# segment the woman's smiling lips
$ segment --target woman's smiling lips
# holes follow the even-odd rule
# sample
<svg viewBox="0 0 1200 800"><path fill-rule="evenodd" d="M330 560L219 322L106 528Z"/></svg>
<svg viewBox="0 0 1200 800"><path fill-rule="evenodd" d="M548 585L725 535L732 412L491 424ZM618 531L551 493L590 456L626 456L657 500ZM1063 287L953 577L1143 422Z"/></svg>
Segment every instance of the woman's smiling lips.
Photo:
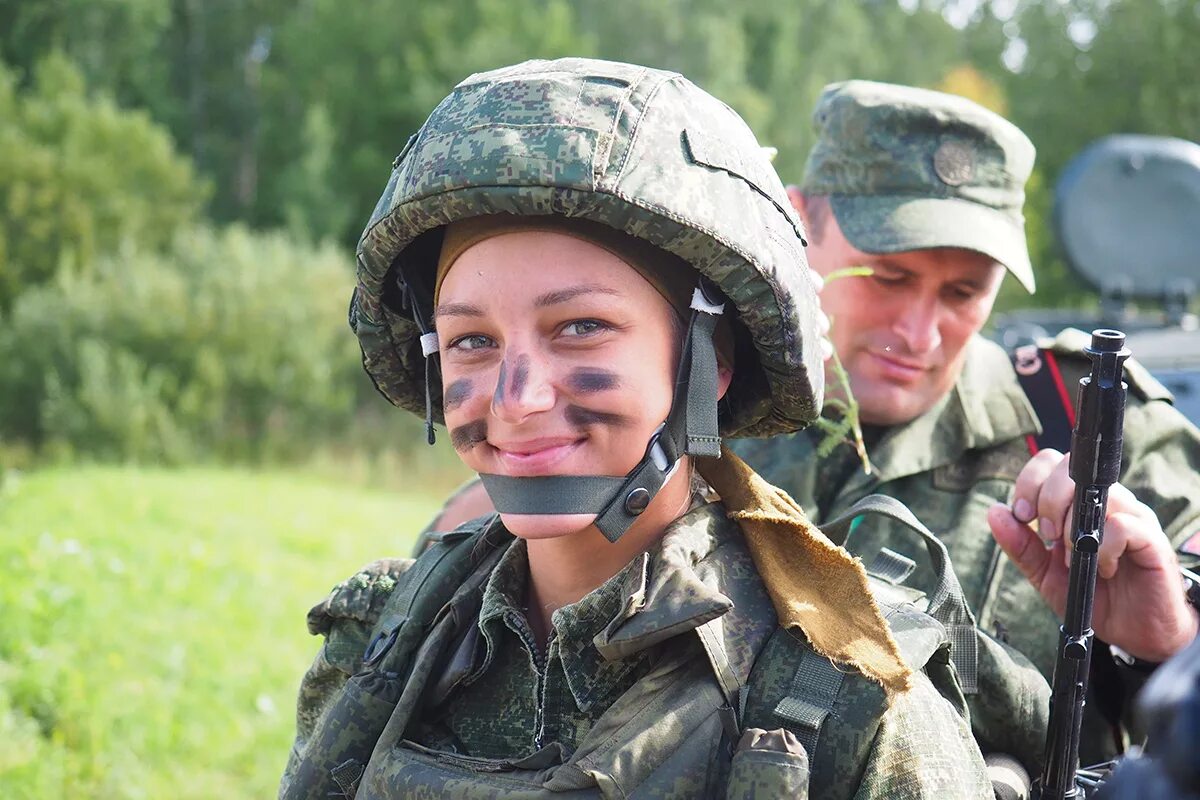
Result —
<svg viewBox="0 0 1200 800"><path fill-rule="evenodd" d="M487 442L495 451L506 474L513 476L532 476L549 474L549 470L558 465L578 449L587 436L545 437L515 442Z"/></svg>

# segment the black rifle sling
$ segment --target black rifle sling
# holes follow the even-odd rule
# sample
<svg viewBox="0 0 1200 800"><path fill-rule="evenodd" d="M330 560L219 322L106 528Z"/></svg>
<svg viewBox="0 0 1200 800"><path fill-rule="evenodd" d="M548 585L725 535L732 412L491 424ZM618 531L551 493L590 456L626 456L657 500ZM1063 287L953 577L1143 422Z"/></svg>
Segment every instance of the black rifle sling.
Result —
<svg viewBox="0 0 1200 800"><path fill-rule="evenodd" d="M1075 421L1074 400L1062 376L1054 351L1030 345L1015 349L1010 356L1019 384L1036 412L1042 427L1041 434L1027 436L1031 455L1043 449L1054 449L1064 453L1069 451Z"/></svg>

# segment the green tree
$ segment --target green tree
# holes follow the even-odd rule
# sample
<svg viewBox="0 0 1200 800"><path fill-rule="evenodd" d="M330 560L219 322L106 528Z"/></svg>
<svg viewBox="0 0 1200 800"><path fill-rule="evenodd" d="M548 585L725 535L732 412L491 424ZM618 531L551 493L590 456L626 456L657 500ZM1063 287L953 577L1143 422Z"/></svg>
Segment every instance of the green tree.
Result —
<svg viewBox="0 0 1200 800"><path fill-rule="evenodd" d="M194 218L207 192L187 160L178 154L169 135L143 112L122 110L106 97L89 95L80 72L61 54L52 54L38 64L32 85L19 91L14 75L0 66L0 311L10 306L18 292L49 279L57 270L86 271L96 257L132 245L150 249L164 247L179 228Z"/></svg>
<svg viewBox="0 0 1200 800"><path fill-rule="evenodd" d="M0 441L99 459L179 462L212 457L243 460L301 455L350 433L362 406L384 407L360 369L356 343L345 323L345 306L352 280L346 254L336 248L299 245L282 233L260 234L232 225L219 233L202 227L178 235L166 253L130 252L98 260L90 274L57 279L20 295L0 332ZM396 411L375 433L384 441L401 439L384 434L390 425L417 422Z"/></svg>
<svg viewBox="0 0 1200 800"><path fill-rule="evenodd" d="M264 178L258 189L252 218L257 225L304 222L314 240L329 236L352 243L367 212L373 207L394 158L407 139L451 88L472 72L530 58L585 54L590 47L577 35L570 10L562 0L533 0L516 4L503 0L445 0L436 3L371 0L348 4L337 0L308 0L282 20L274 35L270 58L262 66L263 112L259 172Z"/></svg>

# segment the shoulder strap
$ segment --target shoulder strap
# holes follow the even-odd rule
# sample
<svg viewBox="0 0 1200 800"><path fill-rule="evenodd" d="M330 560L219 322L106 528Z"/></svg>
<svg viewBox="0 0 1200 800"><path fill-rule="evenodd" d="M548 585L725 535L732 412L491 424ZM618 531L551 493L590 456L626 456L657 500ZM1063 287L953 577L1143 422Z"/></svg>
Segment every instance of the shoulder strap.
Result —
<svg viewBox="0 0 1200 800"><path fill-rule="evenodd" d="M788 694L775 706L775 714L792 724L792 729L808 753L815 753L823 724L832 711L841 688L844 674L828 659L818 654L810 648L805 648L797 665Z"/></svg>
<svg viewBox="0 0 1200 800"><path fill-rule="evenodd" d="M722 635L718 629L720 617L700 625L695 629L718 682L725 704L719 711L723 728L731 747L736 744L741 734L741 707L744 678L739 676L731 665Z"/></svg>
<svg viewBox="0 0 1200 800"><path fill-rule="evenodd" d="M920 522L908 507L891 497L876 494L866 496L853 505L847 512L820 527L833 542L844 543L850 531L859 518L867 514L877 514L891 519L919 536L929 554L934 572L938 577L934 590L930 593L926 612L945 626L952 643L952 656L964 693L969 695L978 692L977 643L974 616L967 605L963 591L951 564L945 545L925 526Z"/></svg>
<svg viewBox="0 0 1200 800"><path fill-rule="evenodd" d="M349 679L323 715L280 791L280 800L321 800L333 796L351 797L379 739L386 732L409 681L415 657L431 626L471 573L496 548L478 546L495 528L472 523L451 534L441 535L398 581L375 627L376 634L364 652L362 670Z"/></svg>
<svg viewBox="0 0 1200 800"><path fill-rule="evenodd" d="M1041 348L1036 345L1026 345L1015 349L1010 356L1018 381L1038 416L1043 431L1039 434L1026 436L1031 455L1043 449L1051 448L1065 453L1070 449L1071 435L1075 422L1075 411L1072 395L1063 378L1055 353L1050 348Z"/></svg>
<svg viewBox="0 0 1200 800"><path fill-rule="evenodd" d="M742 723L749 728L773 729L786 728L803 746L809 761L809 796L845 800L854 796L858 786L858 779L870 756L871 743L888 707L888 698L881 686L854 670L842 670L833 662L817 653L802 634L777 627L756 662L744 694L746 698ZM937 627L939 636L945 636L936 623L926 617L928 624Z"/></svg>

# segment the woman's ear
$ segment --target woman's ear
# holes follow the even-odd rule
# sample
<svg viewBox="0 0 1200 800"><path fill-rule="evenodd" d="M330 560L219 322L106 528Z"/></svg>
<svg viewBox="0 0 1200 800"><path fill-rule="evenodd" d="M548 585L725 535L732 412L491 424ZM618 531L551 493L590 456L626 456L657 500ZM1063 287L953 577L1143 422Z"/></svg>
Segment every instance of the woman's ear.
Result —
<svg viewBox="0 0 1200 800"><path fill-rule="evenodd" d="M800 214L801 218L806 220L806 209L805 196L798 186L791 184L786 186L786 193L789 200L794 209Z"/></svg>
<svg viewBox="0 0 1200 800"><path fill-rule="evenodd" d="M718 361L718 400L723 399L729 388L732 382L733 370Z"/></svg>

